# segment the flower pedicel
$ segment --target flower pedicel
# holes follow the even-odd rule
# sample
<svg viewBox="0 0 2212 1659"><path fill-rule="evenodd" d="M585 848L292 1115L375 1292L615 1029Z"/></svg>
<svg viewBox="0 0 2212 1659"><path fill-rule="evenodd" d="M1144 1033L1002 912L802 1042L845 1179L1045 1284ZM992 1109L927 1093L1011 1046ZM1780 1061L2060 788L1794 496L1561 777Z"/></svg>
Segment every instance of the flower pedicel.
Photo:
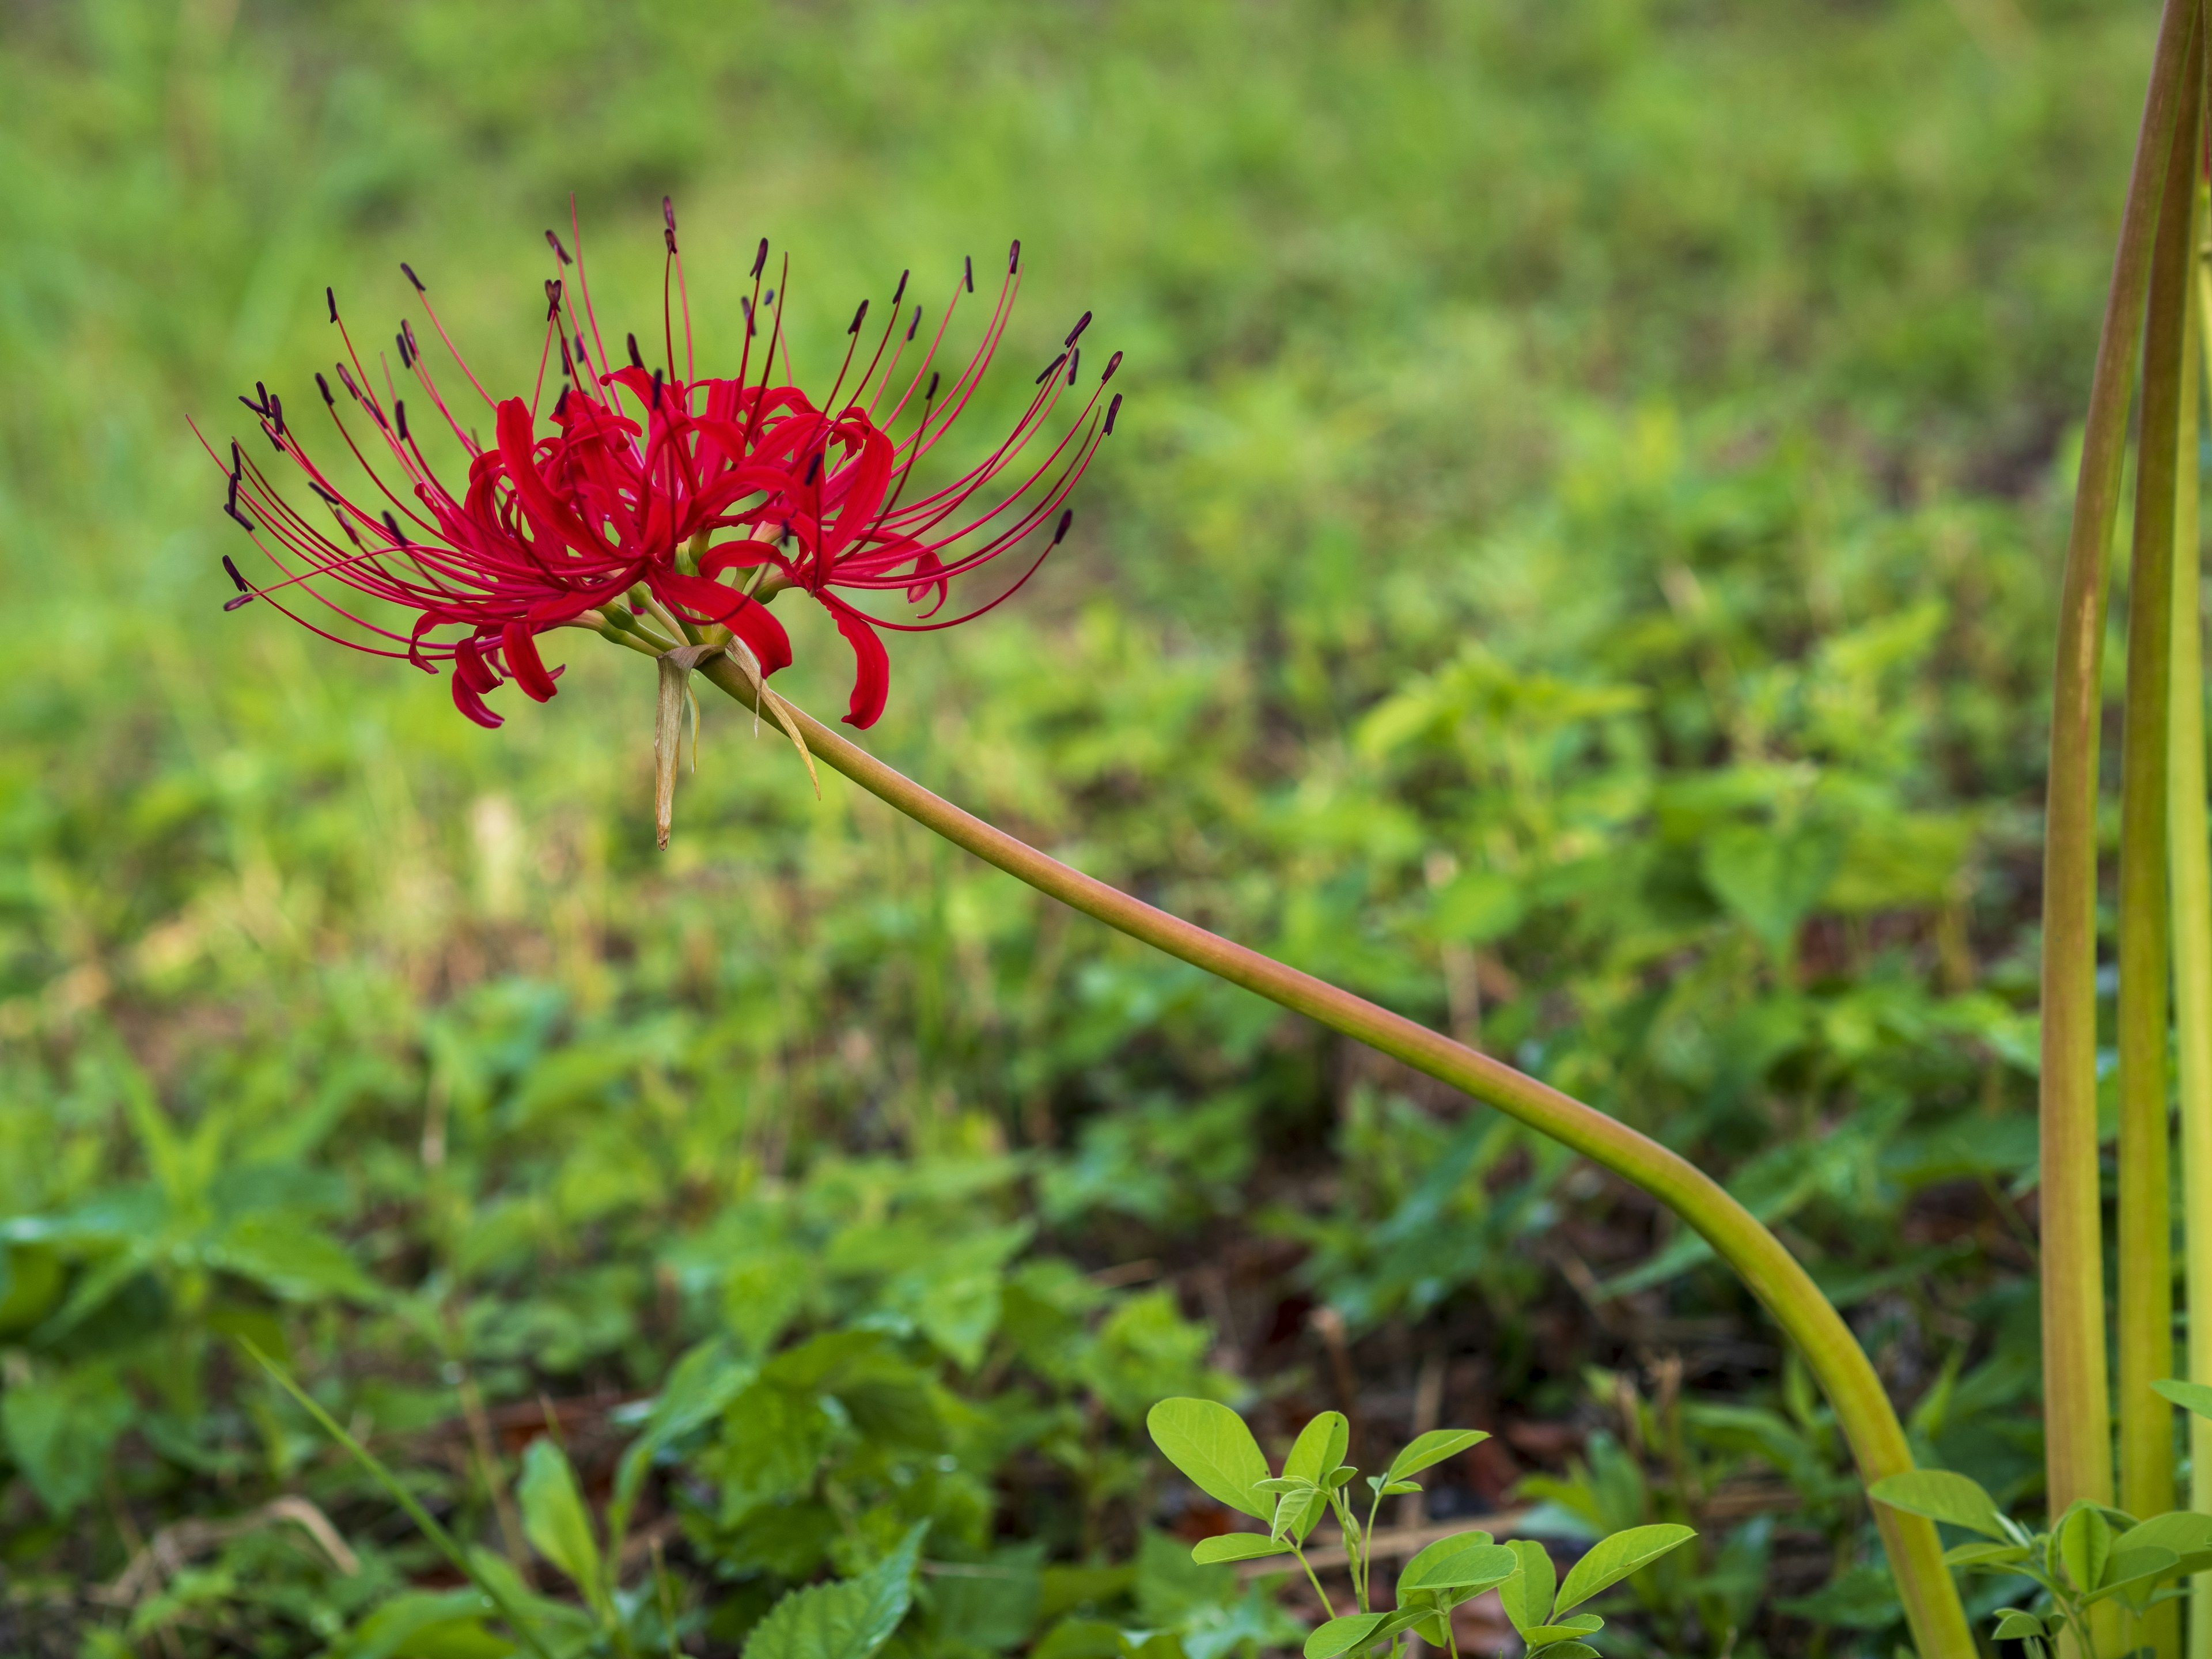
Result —
<svg viewBox="0 0 2212 1659"><path fill-rule="evenodd" d="M674 212L666 200L662 360L649 367L633 332L617 364L605 346L585 280L580 231L574 255L550 229L545 342L532 397L493 399L447 337L419 276L403 264L432 328L492 417L489 445L457 416L434 380L410 321L393 337L398 363L468 456L467 483L458 495L437 476L386 363L382 394L326 289L345 355L318 384L333 423L375 492L366 504L344 494L311 455L273 393L242 398L276 449L295 464L337 526L335 537L293 507L234 441L225 506L275 568L274 578L254 582L223 558L239 592L226 610L260 598L327 639L434 671L447 661L460 712L487 727L502 723L484 697L508 678L541 702L556 691L536 636L564 624L639 634L669 647L730 648L763 679L791 663L790 640L768 605L782 590L800 589L827 609L857 660L847 722L866 728L884 711L890 661L877 629L930 630L973 618L1012 594L1068 531L1067 495L1116 419L1120 394L1099 409L1121 355L1111 356L1076 416L1055 441L1047 437L1063 394L1078 385L1088 312L1074 325L1012 432L973 466L911 500L911 477L967 408L1004 335L1020 279L1018 240L976 350L948 387L934 363L961 301L975 292L973 260L929 335L921 304L903 312L908 272L902 274L880 331L860 304L836 378L818 404L794 384L764 239L753 264L741 360L730 378L697 375ZM1013 583L961 616L941 617L953 580L1017 549L1030 559ZM363 615L344 589L416 613L404 632ZM874 615L847 596L900 592L917 613L903 619ZM560 381L543 428L538 409L556 362ZM678 373L670 288L683 322L683 369ZM339 392L358 410L349 426Z"/></svg>

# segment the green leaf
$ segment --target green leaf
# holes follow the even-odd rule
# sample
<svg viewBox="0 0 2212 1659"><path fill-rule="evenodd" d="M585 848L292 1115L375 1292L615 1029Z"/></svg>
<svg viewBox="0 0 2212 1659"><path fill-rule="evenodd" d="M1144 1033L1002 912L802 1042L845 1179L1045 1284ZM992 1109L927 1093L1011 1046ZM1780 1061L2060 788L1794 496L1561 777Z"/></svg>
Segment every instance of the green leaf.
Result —
<svg viewBox="0 0 2212 1659"><path fill-rule="evenodd" d="M1418 1482L1407 1480L1392 1481L1382 1488L1382 1494L1385 1496L1409 1494L1424 1490Z"/></svg>
<svg viewBox="0 0 2212 1659"><path fill-rule="evenodd" d="M1594 1614L1583 1614L1564 1620L1555 1624L1533 1628L1522 1633L1524 1641L1532 1648L1547 1644L1571 1640L1596 1632L1603 1627L1604 1619Z"/></svg>
<svg viewBox="0 0 2212 1659"><path fill-rule="evenodd" d="M1414 1592L1489 1588L1509 1579L1520 1566L1519 1558L1511 1548L1493 1543L1486 1533L1474 1532L1441 1540L1419 1553L1401 1572L1397 1586L1401 1597Z"/></svg>
<svg viewBox="0 0 2212 1659"><path fill-rule="evenodd" d="M1844 848L1844 836L1828 825L1809 824L1785 833L1770 826L1734 823L1720 827L1707 836L1700 851L1700 872L1707 887L1725 908L1737 917L1778 956L1786 954L1798 927L1817 904L1837 873Z"/></svg>
<svg viewBox="0 0 2212 1659"><path fill-rule="evenodd" d="M1348 1420L1343 1413L1330 1411L1317 1415L1304 1425L1285 1461L1282 1472L1285 1477L1321 1485L1326 1476L1341 1467L1348 1447Z"/></svg>
<svg viewBox="0 0 2212 1659"><path fill-rule="evenodd" d="M1332 1411L1319 1414L1304 1425L1284 1462L1284 1476L1310 1483L1320 1488L1291 1530L1301 1540L1310 1533L1328 1510L1327 1492L1335 1488L1326 1484L1340 1468L1348 1447L1349 1422L1343 1413ZM1344 1476L1348 1480L1352 1472L1345 1468Z"/></svg>
<svg viewBox="0 0 2212 1659"><path fill-rule="evenodd" d="M1529 1650L1523 1659L1597 1659L1597 1650L1587 1644L1577 1640L1569 1640Z"/></svg>
<svg viewBox="0 0 2212 1659"><path fill-rule="evenodd" d="M7 1388L0 1395L0 1428L10 1457L41 1500L58 1516L67 1516L98 1491L113 1445L137 1415L134 1400L107 1364L86 1364L40 1381Z"/></svg>
<svg viewBox="0 0 2212 1659"><path fill-rule="evenodd" d="M394 1659L394 1656L425 1659L496 1659L516 1651L512 1643L493 1635L482 1622L496 1610L482 1591L469 1588L450 1591L405 1593L381 1603L351 1632L339 1650L346 1659Z"/></svg>
<svg viewBox="0 0 2212 1659"><path fill-rule="evenodd" d="M1668 1523L1633 1528L1601 1540L1572 1566L1559 1589L1556 1611L1565 1612L1600 1593L1639 1569L1696 1536L1692 1528Z"/></svg>
<svg viewBox="0 0 2212 1659"><path fill-rule="evenodd" d="M1547 1624L1553 1613L1556 1570L1546 1548L1533 1540L1510 1540L1504 1547L1516 1557L1516 1570L1498 1586L1501 1601L1516 1632L1524 1632Z"/></svg>
<svg viewBox="0 0 2212 1659"><path fill-rule="evenodd" d="M1305 1659L1331 1659L1372 1641L1390 1615L1384 1613L1367 1613L1331 1619L1318 1626L1307 1637L1303 1650Z"/></svg>
<svg viewBox="0 0 2212 1659"><path fill-rule="evenodd" d="M2113 1548L2103 1564L2103 1578L2095 1591L2085 1597L2085 1605L2147 1586L2178 1573L2183 1564L2182 1557L2172 1549L2153 1546L2123 1552Z"/></svg>
<svg viewBox="0 0 2212 1659"><path fill-rule="evenodd" d="M2039 1616L2015 1609L2002 1609L1993 1634L2000 1640L2041 1639L2045 1635L2044 1622Z"/></svg>
<svg viewBox="0 0 2212 1659"><path fill-rule="evenodd" d="M1304 1650L1305 1659L1329 1659L1353 1650L1375 1646L1432 1617L1433 1609L1422 1607L1376 1613L1351 1615L1327 1621L1309 1634Z"/></svg>
<svg viewBox="0 0 2212 1659"><path fill-rule="evenodd" d="M1389 1467L1384 1477L1386 1482L1395 1482L1432 1466L1490 1437L1486 1431L1438 1429L1421 1434L1400 1452Z"/></svg>
<svg viewBox="0 0 2212 1659"><path fill-rule="evenodd" d="M2179 1379L2154 1381L2149 1387L2171 1402L2202 1417L2212 1419L2212 1385Z"/></svg>
<svg viewBox="0 0 2212 1659"><path fill-rule="evenodd" d="M2004 1526L2001 1513L1985 1490L1965 1475L1941 1469L1915 1469L1882 1478L1868 1487L1871 1496L1891 1507L1966 1528L2004 1543L2015 1542Z"/></svg>
<svg viewBox="0 0 2212 1659"><path fill-rule="evenodd" d="M524 1531L532 1547L580 1589L596 1607L603 1595L599 1552L587 1511L572 1468L563 1450L548 1436L532 1441L523 1459L523 1473L517 1489Z"/></svg>
<svg viewBox="0 0 2212 1659"><path fill-rule="evenodd" d="M1147 1428L1158 1449L1180 1472L1214 1499L1258 1519L1270 1520L1273 1505L1257 1490L1257 1483L1270 1478L1267 1462L1249 1428L1232 1410L1214 1401L1182 1396L1163 1401L1152 1407L1146 1418Z"/></svg>
<svg viewBox="0 0 2212 1659"><path fill-rule="evenodd" d="M1202 1540L1191 1549L1192 1561L1202 1565L1258 1559L1287 1553L1293 1547L1286 1540L1250 1533L1231 1533Z"/></svg>
<svg viewBox="0 0 2212 1659"><path fill-rule="evenodd" d="M884 1561L856 1578L798 1589L780 1599L749 1634L743 1650L744 1659L868 1659L890 1638L911 1604L913 1578L921 1542L930 1523L918 1522Z"/></svg>
<svg viewBox="0 0 2212 1659"><path fill-rule="evenodd" d="M710 1339L689 1350L672 1368L640 1432L620 1459L607 1513L609 1553L619 1554L636 1498L653 1462L661 1449L716 1416L753 1378L756 1367L735 1356L722 1339Z"/></svg>
<svg viewBox="0 0 2212 1659"><path fill-rule="evenodd" d="M342 1243L324 1232L278 1217L250 1214L235 1220L206 1248L210 1264L253 1281L283 1299L309 1302L335 1296L372 1305L386 1299L386 1291L364 1272Z"/></svg>
<svg viewBox="0 0 2212 1659"><path fill-rule="evenodd" d="M2115 1557L2139 1549L2156 1547L2173 1551L2180 1559L2177 1572L2185 1576L2212 1568L2212 1516L2188 1510L2174 1510L2148 1518L2116 1537L2112 1546Z"/></svg>
<svg viewBox="0 0 2212 1659"><path fill-rule="evenodd" d="M2075 1589L2086 1595L2101 1585L2112 1551L2112 1534L2110 1524L2098 1509L2086 1504L2075 1504L2062 1517L2053 1540L2057 1561Z"/></svg>
<svg viewBox="0 0 2212 1659"><path fill-rule="evenodd" d="M1945 1564L1956 1569L1995 1571L2027 1559L2032 1553L2027 1547L1985 1542L1975 1542L1957 1546L1945 1552L1943 1558Z"/></svg>

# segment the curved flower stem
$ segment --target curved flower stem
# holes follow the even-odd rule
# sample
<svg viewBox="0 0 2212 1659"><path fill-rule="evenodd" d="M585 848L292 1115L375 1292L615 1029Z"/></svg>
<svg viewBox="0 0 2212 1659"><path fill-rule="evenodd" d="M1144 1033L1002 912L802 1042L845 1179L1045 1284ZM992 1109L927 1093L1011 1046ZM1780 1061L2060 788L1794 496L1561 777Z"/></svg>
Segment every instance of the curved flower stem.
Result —
<svg viewBox="0 0 2212 1659"><path fill-rule="evenodd" d="M1152 906L1068 866L937 796L813 718L786 703L812 753L848 778L932 830L1051 896L1129 935L1398 1059L1538 1130L1633 1182L1687 1222L1736 1272L1797 1346L1826 1391L1866 1482L1914 1467L1903 1429L1874 1369L1847 1325L1783 1243L1712 1178L1679 1155L1589 1105L1412 1020ZM1874 1509L1921 1659L1972 1659L1976 1650L1932 1522L1875 1504ZM753 688L737 665L718 657L699 671L747 708L756 707Z"/></svg>
<svg viewBox="0 0 2212 1659"><path fill-rule="evenodd" d="M2110 1504L2112 1488L2096 1094L2097 803L2106 550L2118 507L2130 407L2154 234L2185 82L2197 72L2194 31L2199 0L2166 0L2095 365L2063 576L2047 787L2043 921L2040 1097L2041 1289L2048 1504L2054 1516L2078 1500Z"/></svg>

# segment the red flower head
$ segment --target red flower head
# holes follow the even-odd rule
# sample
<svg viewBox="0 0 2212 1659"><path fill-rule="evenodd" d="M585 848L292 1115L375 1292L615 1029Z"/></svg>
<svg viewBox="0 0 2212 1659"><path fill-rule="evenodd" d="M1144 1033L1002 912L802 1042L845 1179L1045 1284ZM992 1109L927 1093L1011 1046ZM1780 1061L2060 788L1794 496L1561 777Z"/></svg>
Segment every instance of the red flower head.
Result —
<svg viewBox="0 0 2212 1659"><path fill-rule="evenodd" d="M1071 424L1052 440L1055 407L1078 380L1085 313L1012 431L976 464L909 500L910 476L965 410L1003 337L1019 281L1019 242L976 350L949 386L933 366L962 298L975 292L972 260L934 331L923 340L919 304L902 331L902 273L882 332L864 334L869 305L861 303L837 377L818 404L793 384L764 240L752 267L744 350L732 378L696 377L686 303L684 370L679 376L664 280L664 363L647 368L634 333L618 368L603 344L580 260L549 230L557 273L547 282L547 335L533 397L494 400L451 344L414 270L403 264L434 329L492 416L489 445L461 423L438 391L409 322L394 336L398 357L468 456L467 483L457 495L433 470L386 366L382 397L328 295L346 349L337 377L373 432L362 446L325 376L316 376L337 430L387 507L350 500L312 458L265 386L244 402L335 519L342 544L294 508L233 442L227 508L276 567L276 578L255 584L223 560L240 591L227 610L260 597L326 638L425 668L449 660L455 704L480 725L501 724L483 697L509 678L541 702L556 694L535 636L563 623L623 627L634 613L747 650L763 675L789 665L792 647L768 603L783 589L801 589L829 611L858 662L847 721L870 726L884 708L890 661L877 629L931 630L971 618L1012 595L1066 533L1073 514L1062 504L1119 412L1120 394L1099 411L1115 353ZM941 617L954 580L1018 548L1033 555L1013 583L962 616ZM349 608L346 587L416 614L398 629ZM918 613L899 620L874 615L845 595L900 592ZM684 290L673 210L665 204L667 276ZM556 355L563 381L542 428L538 407ZM329 628L304 615L303 597L327 609ZM368 452L382 444L384 473Z"/></svg>

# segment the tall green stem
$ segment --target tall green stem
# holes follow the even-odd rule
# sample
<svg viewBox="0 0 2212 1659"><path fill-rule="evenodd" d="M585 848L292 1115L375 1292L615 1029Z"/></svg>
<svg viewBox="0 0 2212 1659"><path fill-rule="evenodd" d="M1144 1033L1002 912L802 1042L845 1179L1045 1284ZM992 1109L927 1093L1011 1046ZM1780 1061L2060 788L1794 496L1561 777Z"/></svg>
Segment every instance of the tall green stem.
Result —
<svg viewBox="0 0 2212 1659"><path fill-rule="evenodd" d="M1878 1376L1849 1328L1783 1243L1711 1177L1677 1154L1586 1104L1406 1018L1157 908L1066 866L938 797L811 717L785 705L814 755L850 780L932 830L1043 892L1131 936L1371 1046L1503 1111L1619 1174L1661 1200L1708 1241L1753 1291L1802 1352L1826 1391L1866 1481L1913 1467L1905 1434ZM1972 1659L1975 1648L1932 1523L1876 1504L1875 1513L1921 1659ZM750 708L757 702L745 673L726 657L714 658L698 671Z"/></svg>
<svg viewBox="0 0 2212 1659"><path fill-rule="evenodd" d="M2200 256L2195 266L2196 302L2191 312L2180 405L2172 611L2168 800L2170 890L2173 916L2173 983L2185 1200L2185 1279L2192 1314L2188 1327L2188 1376L2212 1384L2212 823L2208 823L2203 698L2198 477L2199 350L2212 355L2212 274ZM2212 1513L2212 1422L2192 1414L2189 1418L2191 1462L2191 1508ZM2212 1572L2191 1579L2188 1644L2191 1659L2212 1659ZM2206 191L2197 191L2199 227L2207 215Z"/></svg>
<svg viewBox="0 0 2212 1659"><path fill-rule="evenodd" d="M2179 444L2189 316L2197 263L2194 210L2203 78L2188 76L2160 204L2148 291L2130 602L2118 890L2118 1321L2119 1496L2122 1507L2145 1516L2171 1510L2174 1494L2172 1407L2149 1386L2172 1374L2173 1306L2168 1098L2169 908L2167 884L2169 732ZM2179 1659L2179 1607L2169 1601L2138 1620L2138 1638L2162 1659Z"/></svg>
<svg viewBox="0 0 2212 1659"><path fill-rule="evenodd" d="M2112 1500L2110 1405L2106 1370L2096 1095L2097 809L2101 658L2106 550L2118 506L2136 355L2143 318L2154 235L2185 83L2194 73L2191 34L2197 0L2166 0L2093 380L2062 591L2047 791L2043 926L2040 1135L2041 1275L2048 1500L2053 1515L2078 1499Z"/></svg>

